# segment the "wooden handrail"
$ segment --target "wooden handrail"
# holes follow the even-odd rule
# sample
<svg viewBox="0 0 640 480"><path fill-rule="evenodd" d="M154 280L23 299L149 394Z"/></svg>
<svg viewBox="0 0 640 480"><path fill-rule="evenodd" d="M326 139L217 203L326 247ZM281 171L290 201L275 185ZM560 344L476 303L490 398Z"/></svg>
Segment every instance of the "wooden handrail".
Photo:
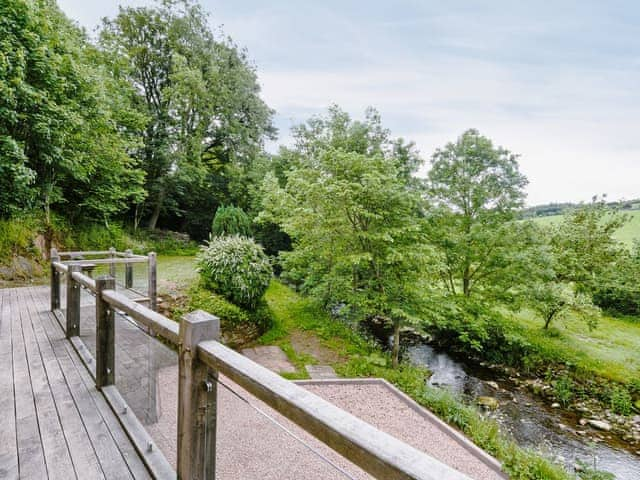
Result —
<svg viewBox="0 0 640 480"><path fill-rule="evenodd" d="M456 480L471 480L467 476L352 415L303 388L289 381L242 355L215 341L205 341L198 344L198 355L200 360L216 371L221 373L338 452L346 458L377 478L387 479Z"/></svg>
<svg viewBox="0 0 640 480"><path fill-rule="evenodd" d="M67 276L67 336L76 338L79 333L80 285L96 293L96 378L97 387L109 389L115 380L114 310L120 310L145 326L163 339L179 348L178 452L178 477L182 479L203 478L215 478L216 376L221 373L376 478L406 480L471 480L467 476L409 445L382 431L219 343L219 319L205 312L197 311L184 316L179 324L115 291L115 279L111 276L102 276L94 280L80 271L83 261L61 263L58 255L52 256L52 272L65 271ZM59 282L56 274L52 278L52 309L59 304Z"/></svg>
<svg viewBox="0 0 640 480"><path fill-rule="evenodd" d="M144 325L150 328L153 332L174 345L177 346L179 342L179 327L177 323L154 311L146 307L135 302L124 295L116 292L115 290L105 290L102 294L104 300L112 306L122 311Z"/></svg>
<svg viewBox="0 0 640 480"><path fill-rule="evenodd" d="M148 257L115 257L113 258L90 259L76 260L68 260L63 262L67 265L76 265L93 264L95 265L104 264L110 265L117 264L148 263Z"/></svg>

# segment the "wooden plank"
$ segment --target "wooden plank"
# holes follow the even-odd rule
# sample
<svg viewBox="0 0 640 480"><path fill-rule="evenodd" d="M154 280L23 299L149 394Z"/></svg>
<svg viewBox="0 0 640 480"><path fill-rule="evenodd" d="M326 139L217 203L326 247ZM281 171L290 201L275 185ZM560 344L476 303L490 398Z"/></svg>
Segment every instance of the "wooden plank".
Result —
<svg viewBox="0 0 640 480"><path fill-rule="evenodd" d="M73 466L63 431L42 360L38 344L34 335L32 324L34 318L38 322L36 309L30 295L21 295L21 323L34 399L40 434L48 476L52 479L66 479L73 470Z"/></svg>
<svg viewBox="0 0 640 480"><path fill-rule="evenodd" d="M0 412L3 412L0 416L0 480L13 480L19 478L17 439L14 394L14 371L12 347L12 317L11 300L14 295L12 289L0 290L2 305L0 311L0 366Z"/></svg>
<svg viewBox="0 0 640 480"><path fill-rule="evenodd" d="M67 349L69 345L65 339L50 338L53 349L68 386L79 412L86 430L103 472L107 478L132 478L132 475L102 417L90 392L84 384L72 360L70 353ZM53 328L53 318L48 318L47 330L51 332Z"/></svg>
<svg viewBox="0 0 640 480"><path fill-rule="evenodd" d="M103 298L110 304L149 328L158 335L175 345L179 343L179 327L177 323L154 311L149 308L139 305L124 295L119 293L114 290L108 290L103 292Z"/></svg>
<svg viewBox="0 0 640 480"><path fill-rule="evenodd" d="M209 367L200 361L197 355L197 345L204 340L218 340L220 336L220 319L203 311L199 310L184 316L180 324L179 377L178 400L178 431L177 442L178 451L177 470L179 478L190 479L215 478L216 440L217 379L217 372L210 371Z"/></svg>
<svg viewBox="0 0 640 480"><path fill-rule="evenodd" d="M96 385L98 389L115 383L115 320L114 309L108 304L104 300L102 295L104 290L115 288L115 278L107 276L101 276L96 279L96 303L95 307L96 323L96 371L95 373Z"/></svg>
<svg viewBox="0 0 640 480"><path fill-rule="evenodd" d="M80 273L80 266L76 265L70 265L66 275L67 286L66 305L66 326L65 331L67 339L73 336L78 336L80 333L80 313L81 289L79 285L73 278L73 273Z"/></svg>
<svg viewBox="0 0 640 480"><path fill-rule="evenodd" d="M157 261L155 252L150 252L148 255L148 296L150 299L149 304L149 308L154 311L158 310L157 309Z"/></svg>
<svg viewBox="0 0 640 480"><path fill-rule="evenodd" d="M54 332L47 332L45 328L45 321L50 314L46 312L41 311L38 316L32 323L35 336L38 343L51 390L63 431L69 450L76 474L81 479L105 478L79 413L53 349L49 335L59 340L65 338L62 330L56 323ZM38 307L38 292L32 292L32 297Z"/></svg>
<svg viewBox="0 0 640 480"><path fill-rule="evenodd" d="M377 478L407 480L411 479L432 480L471 480L463 474L409 445L378 429L297 385L285 379L236 352L215 341L205 341L198 344L198 357L212 368L218 371L304 429L349 460Z"/></svg>
<svg viewBox="0 0 640 480"><path fill-rule="evenodd" d="M22 316L28 313L21 311L21 298L18 292L12 300L12 342L14 373L14 386L16 425L18 450L19 472L20 479L42 479L47 477L47 473L34 400L21 323Z"/></svg>

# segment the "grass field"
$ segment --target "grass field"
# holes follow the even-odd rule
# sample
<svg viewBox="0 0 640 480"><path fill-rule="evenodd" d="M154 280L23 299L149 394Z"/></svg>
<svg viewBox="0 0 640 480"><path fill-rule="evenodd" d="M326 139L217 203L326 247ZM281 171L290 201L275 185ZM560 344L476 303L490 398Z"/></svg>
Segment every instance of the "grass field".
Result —
<svg viewBox="0 0 640 480"><path fill-rule="evenodd" d="M630 221L616 232L615 237L620 241L630 246L632 245L634 240L640 240L640 210L631 210L631 211L624 212L631 217ZM555 215L553 216L539 217L532 219L541 225L547 225L556 224L560 222L563 216L561 215Z"/></svg>
<svg viewBox="0 0 640 480"><path fill-rule="evenodd" d="M579 371L586 375L593 374L619 382L626 383L633 379L640 379L640 321L636 322L603 316L597 328L591 331L583 321L575 317L570 317L555 324L547 332L542 329L542 320L529 312L525 311L515 316L513 320L530 343L539 346L545 357L551 360L568 361L577 367Z"/></svg>

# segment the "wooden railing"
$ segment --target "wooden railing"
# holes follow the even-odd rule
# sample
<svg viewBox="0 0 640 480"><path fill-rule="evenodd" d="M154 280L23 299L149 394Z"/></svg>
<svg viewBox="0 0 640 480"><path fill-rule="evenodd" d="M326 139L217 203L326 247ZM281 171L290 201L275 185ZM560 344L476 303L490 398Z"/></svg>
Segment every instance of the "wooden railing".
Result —
<svg viewBox="0 0 640 480"><path fill-rule="evenodd" d="M219 373L224 375L373 476L382 479L471 480L468 477L409 445L381 431L299 386L285 379L220 343L220 319L208 313L199 310L185 315L179 324L117 292L113 276L100 276L94 280L80 271L81 266L73 261L61 262L60 255L52 255L51 309L59 309L59 274L67 274L67 304L66 321L67 337L77 336L79 331L80 285L95 294L96 336L95 382L127 430L141 456L156 477L185 479L215 479L217 380ZM127 411L126 404L115 386L115 310L131 317L177 349L179 361L177 458L177 473L166 463L151 455L150 438L141 425L122 413ZM108 260L121 259L133 263L143 257L107 252L110 256ZM88 252L72 252L87 256ZM90 252L100 256L105 252Z"/></svg>

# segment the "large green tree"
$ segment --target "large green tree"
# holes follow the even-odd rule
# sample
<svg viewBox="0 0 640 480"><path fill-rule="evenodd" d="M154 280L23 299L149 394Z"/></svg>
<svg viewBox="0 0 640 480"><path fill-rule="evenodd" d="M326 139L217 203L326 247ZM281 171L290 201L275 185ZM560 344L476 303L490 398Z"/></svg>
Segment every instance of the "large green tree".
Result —
<svg viewBox="0 0 640 480"><path fill-rule="evenodd" d="M541 236L537 228L531 222L516 222L516 212L523 204L527 179L520 173L516 155L501 147L494 146L490 139L480 135L477 130L468 130L454 142L435 152L428 178L428 201L432 204L428 215L431 223L430 241L441 254L440 275L444 286L452 294L461 294L467 297L475 295L510 301L532 275L537 275L545 265L541 264Z"/></svg>
<svg viewBox="0 0 640 480"><path fill-rule="evenodd" d="M141 199L144 193L141 188L142 176L129 152L133 145L125 130L141 120L118 103L117 97L126 96L100 67L95 66L95 52L81 31L66 18L52 0L7 0L0 3L0 173L0 212L3 216L24 208L42 208L49 222L51 209L64 209L70 215L106 221L124 208L131 199Z"/></svg>
<svg viewBox="0 0 640 480"><path fill-rule="evenodd" d="M265 178L263 219L277 222L293 240L293 251L282 253L285 274L326 305L345 304L367 317L378 316L392 321L394 329L393 365L398 361L400 325L413 317L420 299L419 282L429 256L423 241L423 227L419 214L419 196L409 180L409 171L417 168L418 162L408 165L406 152L401 156L392 148L385 148L391 144L376 112L370 109L364 122L353 121L342 111L334 106L327 116L315 118L294 130L296 146L293 150L282 152L288 159L283 188L273 172Z"/></svg>
<svg viewBox="0 0 640 480"><path fill-rule="evenodd" d="M259 97L260 90L254 69L249 63L245 52L240 50L227 38L216 39L208 25L208 18L199 5L191 1L164 0L151 7L121 7L118 16L104 22L100 37L101 49L110 55L110 69L133 84L137 94L133 102L149 119L143 134L143 147L138 153L146 174L147 201L136 208L136 223L145 215L150 228L155 228L162 214L172 222L183 220L176 228L193 226L201 236L207 232L217 205L222 201L237 203L227 188L230 176L241 176L261 150L264 139L274 133L271 121L272 112Z"/></svg>

